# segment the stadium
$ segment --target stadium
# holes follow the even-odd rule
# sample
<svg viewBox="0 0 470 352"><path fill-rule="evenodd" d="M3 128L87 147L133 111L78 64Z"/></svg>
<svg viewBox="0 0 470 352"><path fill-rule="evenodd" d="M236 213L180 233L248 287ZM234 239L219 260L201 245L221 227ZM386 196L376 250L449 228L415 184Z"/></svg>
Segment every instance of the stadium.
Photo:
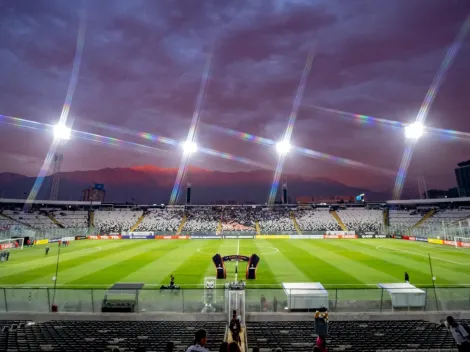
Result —
<svg viewBox="0 0 470 352"><path fill-rule="evenodd" d="M7 261L2 261L0 309L6 314L23 315L32 312L48 314L137 314L141 320L157 314L190 314L212 322L211 314L222 320L219 325L201 324L219 332L232 309L237 309L247 323L244 343L269 348L281 347L286 351L308 351L314 344L313 337L307 337L315 310L325 306L336 319L358 313L390 318L387 314L414 317L430 314L426 319L417 323L425 334L431 332L434 340L418 343L422 335L403 331L403 340L395 346L413 345L450 347L452 341L445 329L431 323L433 312L459 312L469 309L470 275L468 252L470 245L470 199L460 198L452 201L444 199L332 205L309 204L289 205L134 206L93 202L37 201L24 211L24 200L1 200L2 251L11 253ZM357 323L332 319L329 346L346 343L356 346L348 350L368 350L352 335L348 339L338 334L341 329L361 330ZM282 330L293 325L296 332L288 337L284 345L274 341L256 342L261 336L270 336L269 327ZM272 319L272 314L290 315L287 322L269 322L264 325L255 319L251 328L248 319L261 313L261 319ZM371 329L376 335L396 322L375 322ZM308 340L304 345L295 344L299 336ZM180 341L172 334L165 339ZM370 348L384 343L377 340ZM405 271L410 276L405 283ZM166 322L168 328L176 323ZM65 330L74 328L66 324Z"/></svg>
<svg viewBox="0 0 470 352"><path fill-rule="evenodd" d="M0 119L0 351L193 352L327 352L470 351L470 161L468 157L468 116L468 65L470 18L467 2L369 1L155 1L38 1L8 1L2 8L2 29ZM412 189L417 177L418 194Z"/></svg>

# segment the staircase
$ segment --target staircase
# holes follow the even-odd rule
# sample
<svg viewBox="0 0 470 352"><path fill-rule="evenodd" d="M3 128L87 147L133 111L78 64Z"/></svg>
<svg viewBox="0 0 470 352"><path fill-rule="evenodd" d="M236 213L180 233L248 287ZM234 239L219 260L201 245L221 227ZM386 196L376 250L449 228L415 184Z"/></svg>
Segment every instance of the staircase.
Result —
<svg viewBox="0 0 470 352"><path fill-rule="evenodd" d="M247 342L246 333L246 329L245 324L242 324L240 334L241 343L239 344L240 350L242 352L248 351L246 348L247 345L246 340ZM232 337L232 334L229 328L227 328L227 336L226 343L227 341L230 345L231 342L237 342L239 341L234 341Z"/></svg>
<svg viewBox="0 0 470 352"><path fill-rule="evenodd" d="M133 226L131 227L129 232L134 232L136 230L143 220L145 218L146 214L144 211L142 214Z"/></svg>
<svg viewBox="0 0 470 352"><path fill-rule="evenodd" d="M182 231L187 220L187 218L185 214L184 214L180 224L177 230L176 235L180 235Z"/></svg>
<svg viewBox="0 0 470 352"><path fill-rule="evenodd" d="M335 210L331 210L330 213L336 220L338 224L342 230L343 231L348 231L347 227L346 226L341 219L338 214Z"/></svg>
<svg viewBox="0 0 470 352"><path fill-rule="evenodd" d="M0 213L1 216L15 222L24 226L31 229L37 229L32 226L22 221L21 221L2 213Z"/></svg>
<svg viewBox="0 0 470 352"><path fill-rule="evenodd" d="M410 228L412 229L420 227L427 219L433 216L436 212L436 210L435 209L431 209L414 225Z"/></svg>
<svg viewBox="0 0 470 352"><path fill-rule="evenodd" d="M302 235L302 232L299 226L295 217L294 211L291 211L290 213L290 217L292 220L295 228L298 234L298 235Z"/></svg>
<svg viewBox="0 0 470 352"><path fill-rule="evenodd" d="M258 236L262 234L261 233L259 222L257 219L255 223L256 233Z"/></svg>
<svg viewBox="0 0 470 352"><path fill-rule="evenodd" d="M47 213L47 217L56 225L60 228L65 228L65 226L58 221L54 216L52 213Z"/></svg>

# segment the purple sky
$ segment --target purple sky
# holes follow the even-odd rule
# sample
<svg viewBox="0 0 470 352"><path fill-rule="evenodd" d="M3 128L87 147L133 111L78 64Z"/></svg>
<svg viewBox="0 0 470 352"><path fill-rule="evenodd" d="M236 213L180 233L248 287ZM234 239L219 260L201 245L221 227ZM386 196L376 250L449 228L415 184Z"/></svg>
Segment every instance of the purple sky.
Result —
<svg viewBox="0 0 470 352"><path fill-rule="evenodd" d="M123 130L100 126L97 122L180 140L186 139L195 105L207 54L213 52L211 73L196 135L198 144L276 167L276 155L274 149L236 138L211 127L215 125L278 140L284 132L308 52L313 48L315 55L292 137L294 145L392 170L398 170L404 147L403 130L377 124L361 124L351 118L313 108L312 105L405 122L414 120L433 78L470 11L470 2L461 0L269 0L247 1L141 0L123 1L5 0L0 3L0 114L53 124L58 121L71 75L79 27L79 12L86 7L86 30L78 80L68 120L76 129L162 148L170 152L143 153L130 147L112 147L73 138L64 148L63 170L81 170L150 164L162 167L178 167L181 152L179 148L132 136ZM467 36L440 89L428 115L427 126L470 132L470 36ZM419 142L411 163L409 185L415 187L417 175L423 172L429 187L452 187L455 182L453 170L457 162L470 159L470 139L453 139L437 135L427 135ZM46 133L0 124L0 171L37 175L52 138ZM351 169L330 161L312 159L294 153L288 156L285 166L285 172L332 178L353 185L377 189L392 188L394 178L363 170ZM202 168L235 171L247 169L245 164L197 153L191 164Z"/></svg>

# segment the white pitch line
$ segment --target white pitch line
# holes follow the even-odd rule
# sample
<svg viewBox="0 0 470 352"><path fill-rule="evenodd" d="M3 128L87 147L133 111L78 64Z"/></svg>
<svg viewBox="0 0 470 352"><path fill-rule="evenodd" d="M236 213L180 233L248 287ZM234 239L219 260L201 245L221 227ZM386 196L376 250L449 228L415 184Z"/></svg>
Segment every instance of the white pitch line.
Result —
<svg viewBox="0 0 470 352"><path fill-rule="evenodd" d="M237 259L235 265L235 282L238 282L238 266L239 260L238 260L240 245L240 239L238 239L237 246Z"/></svg>
<svg viewBox="0 0 470 352"><path fill-rule="evenodd" d="M413 252L397 249L389 247L378 246L374 247L378 250L381 250L381 248L386 250L400 252L409 254L422 257L428 258L428 255L421 254ZM470 263L464 263L456 262L445 259L440 258L431 256L432 259L446 262L459 265L470 265Z"/></svg>

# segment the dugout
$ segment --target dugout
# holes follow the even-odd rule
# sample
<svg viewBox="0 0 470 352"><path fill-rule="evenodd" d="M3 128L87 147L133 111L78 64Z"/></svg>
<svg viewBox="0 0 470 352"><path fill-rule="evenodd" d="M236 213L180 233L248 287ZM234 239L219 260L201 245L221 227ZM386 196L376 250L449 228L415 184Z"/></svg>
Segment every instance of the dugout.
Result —
<svg viewBox="0 0 470 352"><path fill-rule="evenodd" d="M106 292L104 298L102 302L102 312L125 312L132 313L138 311L138 305L139 291L144 287L144 283L116 283Z"/></svg>
<svg viewBox="0 0 470 352"><path fill-rule="evenodd" d="M287 306L290 311L315 311L322 308L328 308L329 306L328 291L319 283L311 282L313 283L284 283L282 284L287 300Z"/></svg>

